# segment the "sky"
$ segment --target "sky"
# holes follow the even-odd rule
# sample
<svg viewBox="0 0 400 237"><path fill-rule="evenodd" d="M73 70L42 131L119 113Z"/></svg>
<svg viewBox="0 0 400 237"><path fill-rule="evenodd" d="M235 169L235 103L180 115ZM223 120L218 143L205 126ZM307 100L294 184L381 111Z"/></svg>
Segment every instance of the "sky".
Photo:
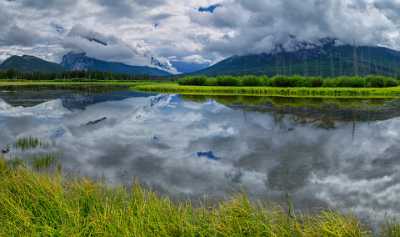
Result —
<svg viewBox="0 0 400 237"><path fill-rule="evenodd" d="M322 38L334 38L343 43L355 43L361 45L378 45L400 50L400 34L398 28L400 21L400 0L223 0L84 0L0 0L0 62L11 55L29 54L59 63L63 55L71 51L86 52L88 56L104 60L121 62L133 65L150 65L152 57L172 68L174 62L194 64L212 64L230 56L268 52L274 49L279 44L290 50L299 41L315 42Z"/></svg>

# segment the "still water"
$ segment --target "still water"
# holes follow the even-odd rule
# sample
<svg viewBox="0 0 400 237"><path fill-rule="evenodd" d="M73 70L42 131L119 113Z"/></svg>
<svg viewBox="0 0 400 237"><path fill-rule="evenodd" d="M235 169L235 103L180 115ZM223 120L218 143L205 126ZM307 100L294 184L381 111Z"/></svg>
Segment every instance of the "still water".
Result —
<svg viewBox="0 0 400 237"><path fill-rule="evenodd" d="M13 148L7 155L8 160L14 157L28 157L38 153L52 152L57 154L65 173L103 179L112 184L129 184L136 179L162 193L178 199L183 198L200 199L206 197L214 199L226 198L237 192L246 192L251 198L286 203L288 195L298 210L311 211L327 208L354 213L373 222L378 222L388 217L400 215L400 102L393 100L346 100L294 99L255 97L208 97L148 94L117 88L108 90L92 89L11 88L0 92L0 148L14 144L17 138L33 136L52 145L24 152Z"/></svg>

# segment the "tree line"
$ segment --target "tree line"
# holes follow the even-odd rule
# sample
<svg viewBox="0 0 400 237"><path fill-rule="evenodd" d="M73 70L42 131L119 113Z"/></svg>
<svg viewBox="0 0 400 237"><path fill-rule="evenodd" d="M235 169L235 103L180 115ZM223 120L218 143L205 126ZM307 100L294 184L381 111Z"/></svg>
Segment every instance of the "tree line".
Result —
<svg viewBox="0 0 400 237"><path fill-rule="evenodd" d="M68 71L57 73L30 72L20 72L13 69L8 70L0 71L0 79L30 80L153 80L162 79L161 77L157 77L146 75L123 74L107 72L83 71Z"/></svg>

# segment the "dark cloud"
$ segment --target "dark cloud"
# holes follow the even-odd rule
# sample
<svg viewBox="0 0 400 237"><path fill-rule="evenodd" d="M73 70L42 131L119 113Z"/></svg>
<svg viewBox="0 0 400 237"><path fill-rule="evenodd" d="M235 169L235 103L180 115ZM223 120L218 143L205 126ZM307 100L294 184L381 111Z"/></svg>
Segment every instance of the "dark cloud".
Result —
<svg viewBox="0 0 400 237"><path fill-rule="evenodd" d="M392 34L396 32L396 27L377 7L383 8L384 3L374 4L370 1L356 0L351 1L347 0L340 1L332 0L317 0L295 1L288 0L276 1L267 1L257 0L251 1L237 0L227 4L213 14L206 17L196 14L192 14L192 21L199 24L221 28L226 27L230 28L227 35L206 45L206 51L218 51L225 55L265 52L270 50L278 44L287 44L293 34L298 40L315 41L327 37L336 38L346 43L351 43L355 41L359 44L384 44L394 47L394 39ZM393 5L399 5L389 0L385 7L393 10Z"/></svg>
<svg viewBox="0 0 400 237"><path fill-rule="evenodd" d="M3 47L2 54L38 52L44 43L50 46L48 52L43 52L39 55L52 56L58 55L58 59L49 59L55 61L60 60L59 56L73 45L78 45L80 49L91 48L85 41L80 42L75 35L68 34L70 28L74 29L77 24L93 32L113 38L111 45L119 45L115 52L121 56L112 56L113 60L137 62L143 60L131 60L122 51L134 51L141 55L152 55L169 64L168 57L185 62L184 58L195 56L202 61L215 61L237 54L245 54L267 52L275 48L278 43L289 49L295 44L292 40L317 42L321 38L336 38L345 43L354 43L365 45L382 45L400 50L398 27L400 23L400 3L396 0L306 0L302 1L286 0L276 1L254 0L222 0L213 2L192 0L122 0L118 1L98 0L79 1L75 0L2 0L0 4L0 43ZM111 56L109 52L100 54L104 56ZM91 43L97 44L92 38ZM12 49L6 47L13 45Z"/></svg>

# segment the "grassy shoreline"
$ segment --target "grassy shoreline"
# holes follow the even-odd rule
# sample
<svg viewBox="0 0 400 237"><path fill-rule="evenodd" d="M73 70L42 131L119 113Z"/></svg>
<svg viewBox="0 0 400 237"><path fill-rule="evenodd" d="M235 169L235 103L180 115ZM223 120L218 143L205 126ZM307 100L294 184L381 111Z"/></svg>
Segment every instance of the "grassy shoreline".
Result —
<svg viewBox="0 0 400 237"><path fill-rule="evenodd" d="M270 87L262 86L258 87L226 86L189 86L179 85L173 82L153 81L113 81L109 80L99 81L91 81L87 80L79 81L64 80L46 81L9 80L0 80L0 87L15 86L123 86L138 91L146 92L173 93L191 95L231 95L254 96L287 97L320 98L393 98L400 98L400 86L396 87L380 88L317 88L299 87L301 88L291 87L287 88L281 87Z"/></svg>
<svg viewBox="0 0 400 237"><path fill-rule="evenodd" d="M0 227L0 236L7 236L277 236L293 236L318 237L322 236L343 237L373 236L371 228L362 224L358 219L351 215L343 215L333 211L325 211L312 215L303 215L288 211L272 204L253 203L243 195L239 195L228 200L212 205L205 204L195 207L189 202L174 202L142 187L135 185L130 189L122 187L109 187L104 184L81 178L73 180L67 180L58 172L35 172L23 166L17 167L8 165L6 160L0 158ZM399 225L384 225L380 236L399 236Z"/></svg>
<svg viewBox="0 0 400 237"><path fill-rule="evenodd" d="M163 83L157 84L138 85L133 88L140 91L167 93L189 94L196 95L233 95L256 96L268 96L291 97L339 98L396 98L400 97L400 87L380 88L292 88L270 87L239 87L223 86L185 86L172 83Z"/></svg>

